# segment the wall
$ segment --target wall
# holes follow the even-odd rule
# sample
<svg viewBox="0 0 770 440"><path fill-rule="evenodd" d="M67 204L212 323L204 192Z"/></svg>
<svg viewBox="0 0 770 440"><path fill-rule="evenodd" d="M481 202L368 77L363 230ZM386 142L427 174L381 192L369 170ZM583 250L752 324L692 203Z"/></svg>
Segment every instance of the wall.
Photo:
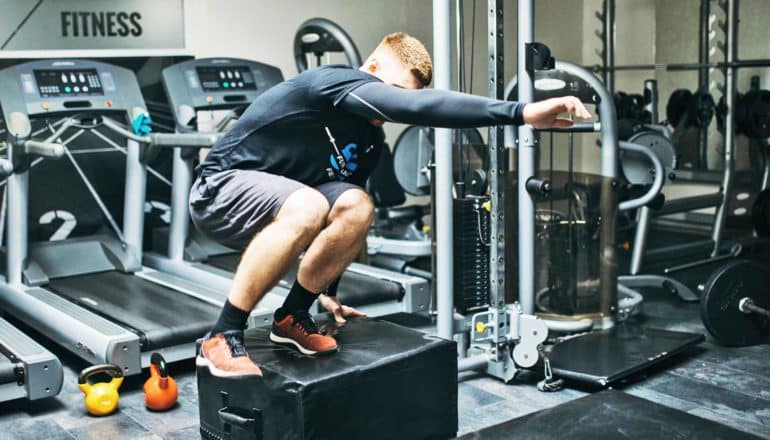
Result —
<svg viewBox="0 0 770 440"><path fill-rule="evenodd" d="M196 0L189 2L192 31L191 48L197 56L233 56L251 58L277 65L287 78L296 74L292 52L293 35L300 23L310 17L323 16L338 22L353 37L364 57L374 48L383 35L399 29L417 36L432 50L432 2L428 0L355 1L351 0L297 0L277 3L264 0L230 0L223 2ZM616 63L696 62L697 58L698 10L699 0L616 0ZM601 10L602 0L536 0L536 39L549 45L556 57L587 65L596 65L602 60L595 52L602 42L594 33L601 28L594 11ZM471 47L474 52L472 69L469 64L466 77L473 71L473 80L465 89L480 95L487 95L487 0L463 0L466 31L466 62L470 64ZM770 58L770 28L767 23L770 13L766 0L742 0L740 13L739 55L744 58L755 57ZM657 78L661 94L660 115L665 118L665 105L670 94L676 88L696 88L697 74L693 72L637 72L619 72L616 76L616 90L640 93L644 79ZM516 0L505 0L505 77L511 77L515 71L516 50ZM575 166L588 171L598 171L598 150L591 136L575 136L575 146L580 162ZM747 90L750 74L762 74L762 87L770 88L768 69L747 69L738 75L738 90ZM721 136L712 128L710 147L710 164L718 167L721 154ZM555 136L555 156L560 168L566 167L566 136ZM393 142L403 127L396 124L386 124L388 139ZM712 72L712 93L719 96L716 86L722 81L720 72ZM475 38L471 41L471 22L475 10ZM714 1L711 6L718 19L722 18ZM739 152L739 161L745 162L745 148ZM712 22L716 41L722 38ZM722 60L717 51L711 61Z"/></svg>
<svg viewBox="0 0 770 440"><path fill-rule="evenodd" d="M216 2L212 0L190 0L191 49L196 56L226 56L251 58L279 66L287 78L297 74L292 52L294 34L300 23L309 18L319 16L329 18L341 25L352 37L364 58L376 46L385 34L398 30L407 32L420 39L432 52L432 1L426 0L357 1L351 0L297 0L282 2L235 0ZM579 37L582 33L583 23L581 19L582 1L540 0L536 2L536 39L549 44L554 54L574 62L582 62L582 45ZM479 95L487 96L487 0L464 0L467 90ZM504 30L506 37L504 54L506 78L515 74L516 49L516 0L504 0L504 8L506 21ZM385 124L386 133L391 145L405 126L398 124ZM475 13L475 38L471 38L474 9ZM456 89L457 71L452 71L453 83ZM456 48L453 41L452 55L455 60ZM424 197L410 201L427 202ZM564 34L573 35L577 38L563 38ZM486 129L481 132L486 139ZM452 32L456 28L453 19ZM471 66L471 50L474 54Z"/></svg>

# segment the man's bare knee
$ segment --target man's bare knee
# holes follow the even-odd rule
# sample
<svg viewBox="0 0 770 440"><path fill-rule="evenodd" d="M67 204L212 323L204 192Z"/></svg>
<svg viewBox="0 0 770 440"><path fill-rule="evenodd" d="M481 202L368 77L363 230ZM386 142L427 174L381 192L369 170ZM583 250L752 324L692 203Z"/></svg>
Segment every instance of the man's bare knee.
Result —
<svg viewBox="0 0 770 440"><path fill-rule="evenodd" d="M374 207L370 197L363 190L351 189L343 193L335 202L329 214L330 221L341 221L353 228L364 230L368 230L373 220L374 214Z"/></svg>
<svg viewBox="0 0 770 440"><path fill-rule="evenodd" d="M329 210L329 206L327 201L321 193L311 188L304 188L295 192L285 201L276 218L276 221L287 225L295 229L300 237L312 240L320 231L325 226L326 220Z"/></svg>

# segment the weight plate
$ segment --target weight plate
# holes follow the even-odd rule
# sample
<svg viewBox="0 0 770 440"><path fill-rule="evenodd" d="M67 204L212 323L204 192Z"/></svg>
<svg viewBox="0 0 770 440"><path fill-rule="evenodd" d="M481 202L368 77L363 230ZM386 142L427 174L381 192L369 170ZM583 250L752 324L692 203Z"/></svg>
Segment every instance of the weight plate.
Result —
<svg viewBox="0 0 770 440"><path fill-rule="evenodd" d="M707 280L701 302L701 317L706 328L716 341L725 346L745 346L760 343L770 334L770 318L754 313L748 314L739 310L739 302L746 297L751 298L757 306L770 309L770 270L757 262L745 260L731 261L717 269Z"/></svg>
<svg viewBox="0 0 770 440"><path fill-rule="evenodd" d="M770 237L770 189L765 189L758 194L752 206L751 215L754 228L758 235L762 237Z"/></svg>
<svg viewBox="0 0 770 440"><path fill-rule="evenodd" d="M429 168L432 158L434 146L434 129L429 127L411 126L405 129L396 140L393 149L393 163L396 179L406 192L414 196L428 195L430 191L430 172ZM453 156L453 175L456 182L461 174L466 176L466 180L470 181L472 177L471 173L474 168L483 168L486 151L486 147L483 143L483 139L479 131L475 129L463 129L460 141L461 146L454 145Z"/></svg>
<svg viewBox="0 0 770 440"><path fill-rule="evenodd" d="M751 138L762 139L770 137L770 91L764 90L753 90L748 92L737 100L735 115L736 123L740 132Z"/></svg>
<svg viewBox="0 0 770 440"><path fill-rule="evenodd" d="M343 52L350 66L359 67L362 63L360 54L355 44L349 34L337 24L325 18L316 17L302 23L296 32L293 45L295 61L298 71L302 73L309 68L306 54L321 55L332 52Z"/></svg>
<svg viewBox="0 0 770 440"><path fill-rule="evenodd" d="M666 116L670 125L676 128L689 111L693 95L690 90L684 89L677 89L670 96L666 106ZM685 126L689 126L688 122Z"/></svg>
<svg viewBox="0 0 770 440"><path fill-rule="evenodd" d="M635 134L629 138L628 142L645 146L651 149L656 156L661 160L664 168L666 183L670 183L669 177L676 165L676 156L674 147L670 139L660 133L655 131L647 130ZM652 166L648 157L640 153L623 151L620 164L622 172L627 181L632 184L649 184L653 183Z"/></svg>

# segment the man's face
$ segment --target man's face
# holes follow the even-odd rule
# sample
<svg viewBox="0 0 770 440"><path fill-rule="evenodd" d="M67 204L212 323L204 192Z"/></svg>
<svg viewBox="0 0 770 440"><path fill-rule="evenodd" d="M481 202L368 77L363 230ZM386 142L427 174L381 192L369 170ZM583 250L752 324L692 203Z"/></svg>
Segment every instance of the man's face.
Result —
<svg viewBox="0 0 770 440"><path fill-rule="evenodd" d="M361 69L376 76L385 83L397 87L408 89L419 89L424 88L422 84L409 68L404 65L396 56L386 50L379 50L368 59L366 64ZM376 119L368 121L373 125L378 127L383 125L384 121Z"/></svg>
<svg viewBox="0 0 770 440"><path fill-rule="evenodd" d="M394 86L407 89L419 89L424 88L422 84L409 68L402 63L397 57L388 51L384 50L377 54L374 60L374 71L369 72L379 77L384 83Z"/></svg>

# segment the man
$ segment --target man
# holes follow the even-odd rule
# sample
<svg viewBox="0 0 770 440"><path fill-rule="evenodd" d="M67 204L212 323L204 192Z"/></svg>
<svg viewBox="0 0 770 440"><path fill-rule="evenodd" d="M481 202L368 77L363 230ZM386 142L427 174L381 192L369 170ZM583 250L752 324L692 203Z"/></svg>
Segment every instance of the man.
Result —
<svg viewBox="0 0 770 440"><path fill-rule="evenodd" d="M204 339L197 364L208 366L212 374L220 376L262 375L259 367L248 358L242 337L249 313L267 291L274 286L305 251L293 285L282 306L275 313L270 339L274 343L289 345L308 355L326 354L338 351L335 339L319 333L308 311L320 293L321 304L339 320L364 314L340 304L335 295L340 276L364 245L373 216L373 205L363 187L384 145L383 123L387 121L453 128L529 123L537 128L572 125L570 120L556 117L565 111L583 119L591 116L577 98L567 97L526 104L501 101L460 93L423 88L431 83L432 65L428 52L418 40L401 32L386 36L360 69L337 65L320 67L303 73L268 90L253 102L229 132L213 147L198 169L199 176L190 193L191 218L200 231L226 245L244 250L231 289L218 321Z"/></svg>

